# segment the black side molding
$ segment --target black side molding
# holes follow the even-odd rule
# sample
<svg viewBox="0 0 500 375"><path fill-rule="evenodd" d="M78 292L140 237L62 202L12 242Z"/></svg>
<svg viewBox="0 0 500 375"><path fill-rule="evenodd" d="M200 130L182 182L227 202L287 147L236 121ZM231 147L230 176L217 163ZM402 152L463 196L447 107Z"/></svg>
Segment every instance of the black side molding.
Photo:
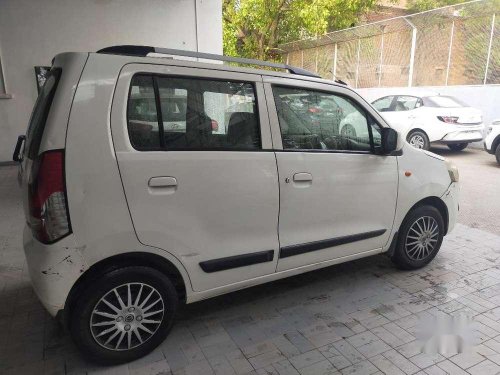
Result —
<svg viewBox="0 0 500 375"><path fill-rule="evenodd" d="M204 272L209 273L230 269L261 263L269 262L274 259L274 250L270 250L268 251L264 251L233 256L221 258L205 261L198 263Z"/></svg>
<svg viewBox="0 0 500 375"><path fill-rule="evenodd" d="M329 239L311 242L302 244L286 246L281 248L279 257L284 258L297 255L320 250L331 247L337 246L354 242L380 236L386 232L385 228L380 230L377 230L358 234L350 235Z"/></svg>

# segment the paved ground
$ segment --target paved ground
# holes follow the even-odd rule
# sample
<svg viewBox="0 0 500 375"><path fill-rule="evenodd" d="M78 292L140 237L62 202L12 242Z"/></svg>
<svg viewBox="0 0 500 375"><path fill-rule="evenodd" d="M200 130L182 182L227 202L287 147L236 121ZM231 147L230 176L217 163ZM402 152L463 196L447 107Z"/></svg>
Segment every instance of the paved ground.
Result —
<svg viewBox="0 0 500 375"><path fill-rule="evenodd" d="M294 375L353 374L500 374L500 238L498 229L499 215L489 208L500 205L500 198L483 182L484 173L498 182L498 169L482 154L473 150L463 154L446 155L455 160L461 169L464 187L460 221L492 231L491 233L459 224L453 233L446 237L440 252L431 265L417 272L404 272L396 270L385 256L377 256L294 277L187 306L180 312L177 324L168 339L149 356L128 365L105 368L93 366L80 357L67 335L61 332L41 306L32 292L21 246L20 229L23 223L18 191L15 184L15 168L0 167L0 373L11 374L171 374L175 375L200 374ZM466 313L473 321L473 348L465 354L422 354L417 338L420 327L432 327L432 317L444 316L456 317ZM488 200L483 204L474 204L477 191ZM483 221L482 211L492 213ZM471 205L465 200L474 198Z"/></svg>

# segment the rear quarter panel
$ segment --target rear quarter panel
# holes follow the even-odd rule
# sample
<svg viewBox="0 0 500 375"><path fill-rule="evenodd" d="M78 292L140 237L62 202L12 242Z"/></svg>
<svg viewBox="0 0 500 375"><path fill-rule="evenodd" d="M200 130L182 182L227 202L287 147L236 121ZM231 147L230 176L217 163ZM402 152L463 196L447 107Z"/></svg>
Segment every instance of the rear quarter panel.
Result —
<svg viewBox="0 0 500 375"><path fill-rule="evenodd" d="M69 122L66 146L66 178L69 209L73 232L74 246L80 249L85 260L89 267L103 259L119 254L130 252L148 252L163 256L177 267L184 280L187 294L191 289L191 284L184 268L175 257L163 250L143 245L137 239L130 216L115 155L110 126L110 115L115 93L115 85L121 69L131 59L118 56L90 54L89 58L77 89Z"/></svg>

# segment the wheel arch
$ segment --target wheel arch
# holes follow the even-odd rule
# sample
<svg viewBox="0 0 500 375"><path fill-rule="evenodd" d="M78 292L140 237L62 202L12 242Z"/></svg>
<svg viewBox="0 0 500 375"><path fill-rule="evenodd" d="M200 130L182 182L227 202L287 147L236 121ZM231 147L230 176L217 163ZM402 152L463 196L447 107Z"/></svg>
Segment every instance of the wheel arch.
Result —
<svg viewBox="0 0 500 375"><path fill-rule="evenodd" d="M448 209L444 201L438 197L434 196L431 196L424 198L419 201L412 206L408 211L405 217L402 222L402 224L410 212L417 208L422 206L429 205L436 208L440 213L443 219L445 226L445 236L448 232L449 220L449 216Z"/></svg>
<svg viewBox="0 0 500 375"><path fill-rule="evenodd" d="M168 260L161 256L153 253L143 252L130 252L112 256L104 259L96 263L86 270L79 278L72 287L67 297L64 310L58 314L64 326L68 328L68 324L76 298L82 291L94 281L104 274L110 271L127 266L145 266L153 268L163 273L171 279L176 289L179 296L179 300L183 303L186 299L186 286L182 275L175 265Z"/></svg>
<svg viewBox="0 0 500 375"><path fill-rule="evenodd" d="M494 140L493 140L491 148L492 153L495 153L498 146L499 148L500 144L500 133L499 136L498 134Z"/></svg>
<svg viewBox="0 0 500 375"><path fill-rule="evenodd" d="M413 133L417 131L424 133L427 138L429 141L430 142L428 133L426 131L419 127L414 127L416 128L412 128L409 130L408 131L406 135L406 140L408 140L408 137Z"/></svg>

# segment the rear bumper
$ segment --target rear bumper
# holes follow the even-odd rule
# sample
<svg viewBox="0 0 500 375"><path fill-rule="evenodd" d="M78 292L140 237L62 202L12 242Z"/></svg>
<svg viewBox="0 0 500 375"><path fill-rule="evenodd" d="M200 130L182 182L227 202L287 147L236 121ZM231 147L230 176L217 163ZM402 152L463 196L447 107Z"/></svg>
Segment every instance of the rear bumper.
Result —
<svg viewBox="0 0 500 375"><path fill-rule="evenodd" d="M468 142L466 143L474 142L483 141L483 136L480 130L473 131L457 131L450 133L446 134L440 141L447 144L459 143L463 143Z"/></svg>
<svg viewBox="0 0 500 375"><path fill-rule="evenodd" d="M468 143L472 142L483 141L484 124L472 125L458 125L450 125L445 128L446 134L439 140L445 144L462 143Z"/></svg>
<svg viewBox="0 0 500 375"><path fill-rule="evenodd" d="M447 207L448 213L448 229L447 233L450 233L453 229L456 223L458 213L459 209L459 201L460 189L458 183L451 183L446 192L442 196L441 198Z"/></svg>
<svg viewBox="0 0 500 375"><path fill-rule="evenodd" d="M44 306L51 315L55 316L59 311L64 309L66 299L73 285L79 277L87 268L80 249L74 246L73 235L63 238L62 240L50 245L45 245L34 239L29 228L25 226L23 234L23 242L26 259L33 288L39 299Z"/></svg>

